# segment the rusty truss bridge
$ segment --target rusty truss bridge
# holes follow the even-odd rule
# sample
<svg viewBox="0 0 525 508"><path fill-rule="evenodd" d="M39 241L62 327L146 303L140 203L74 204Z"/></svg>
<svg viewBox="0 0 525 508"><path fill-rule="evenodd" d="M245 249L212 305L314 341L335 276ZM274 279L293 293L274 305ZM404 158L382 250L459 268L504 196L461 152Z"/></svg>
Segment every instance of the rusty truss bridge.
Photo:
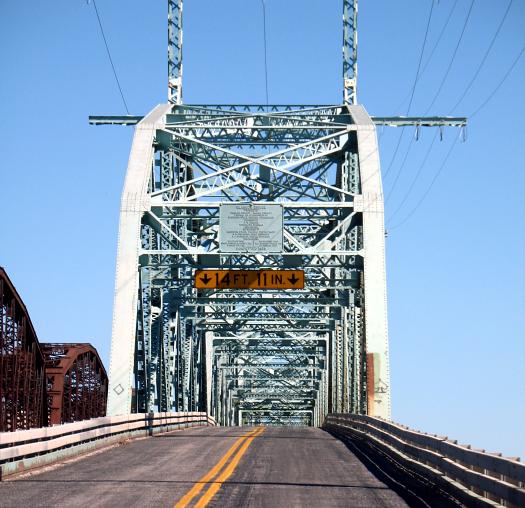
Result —
<svg viewBox="0 0 525 508"><path fill-rule="evenodd" d="M106 372L96 350L92 345L86 343L78 344L40 343L30 318L28 311L17 290L4 269L0 266L0 432L11 432L30 429L100 417L106 415L108 380Z"/></svg>

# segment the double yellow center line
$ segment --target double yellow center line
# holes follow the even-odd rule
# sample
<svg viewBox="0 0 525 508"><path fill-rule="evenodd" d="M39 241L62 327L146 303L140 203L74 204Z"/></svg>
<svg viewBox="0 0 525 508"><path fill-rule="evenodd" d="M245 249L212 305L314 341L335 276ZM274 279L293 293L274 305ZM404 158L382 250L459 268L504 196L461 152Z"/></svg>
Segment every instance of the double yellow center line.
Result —
<svg viewBox="0 0 525 508"><path fill-rule="evenodd" d="M186 508L203 489L208 484L208 488L196 503L194 507L204 508L218 491L222 485L231 475L234 471L242 457L246 452L253 440L264 432L264 427L258 427L235 441L235 442L214 467L194 485L192 489L186 494L175 504L173 508ZM228 462L233 455L233 457L229 463Z"/></svg>

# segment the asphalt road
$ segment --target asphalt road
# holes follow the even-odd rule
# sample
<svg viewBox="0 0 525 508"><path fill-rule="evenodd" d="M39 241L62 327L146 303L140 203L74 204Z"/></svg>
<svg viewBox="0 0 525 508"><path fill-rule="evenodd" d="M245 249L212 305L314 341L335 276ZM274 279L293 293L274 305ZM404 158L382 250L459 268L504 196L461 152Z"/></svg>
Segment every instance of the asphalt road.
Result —
<svg viewBox="0 0 525 508"><path fill-rule="evenodd" d="M114 508L192 506L225 507L372 507L398 507L407 506L401 498L372 475L345 445L320 429L308 428L221 428L206 427L185 430L134 441L51 469L0 483L0 504L3 508L20 507L110 507Z"/></svg>

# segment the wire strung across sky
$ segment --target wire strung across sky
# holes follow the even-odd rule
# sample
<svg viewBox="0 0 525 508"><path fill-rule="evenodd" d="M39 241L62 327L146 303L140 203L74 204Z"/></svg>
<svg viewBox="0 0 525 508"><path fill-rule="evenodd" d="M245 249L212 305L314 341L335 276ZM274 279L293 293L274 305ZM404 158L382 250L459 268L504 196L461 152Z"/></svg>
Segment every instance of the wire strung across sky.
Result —
<svg viewBox="0 0 525 508"><path fill-rule="evenodd" d="M264 56L265 78L266 104L268 106L269 102L268 83L268 76L267 53L267 46L266 23L266 9L265 0L261 0L263 11L263 26L264 48Z"/></svg>
<svg viewBox="0 0 525 508"><path fill-rule="evenodd" d="M487 97L473 112L470 116L470 118L474 117L479 111L483 109L486 105L493 97L499 90L513 70L524 53L525 51L525 44L513 62L500 81L492 91Z"/></svg>
<svg viewBox="0 0 525 508"><path fill-rule="evenodd" d="M388 230L392 230L398 228L408 221L417 211L424 201L432 189L438 178L442 172L448 161L457 143L459 136L456 136L451 146L438 170L435 174L429 185L421 197L416 204L404 219L398 223L393 226L389 227Z"/></svg>
<svg viewBox="0 0 525 508"><path fill-rule="evenodd" d="M455 1L450 10L446 20L431 51L430 52L421 70L420 74L420 78L422 77L432 59L435 52L441 41L447 27L451 19L456 7L458 3L458 0ZM405 102L409 99L410 95L410 91L408 91L407 95L395 109L396 115L401 113L401 108Z"/></svg>
<svg viewBox="0 0 525 508"><path fill-rule="evenodd" d="M96 4L96 0L92 0L94 8L103 39L107 52L108 57L111 65L116 82L124 105L127 114L130 114L123 92L116 70L107 41L101 20Z"/></svg>
<svg viewBox="0 0 525 508"><path fill-rule="evenodd" d="M464 34L466 30L468 23L474 4L474 0L472 0L465 20L459 37L455 48L445 73L441 81L436 93L433 98L429 106L423 115L427 115L432 108L441 92L444 85L447 79L451 69L454 62Z"/></svg>
<svg viewBox="0 0 525 508"><path fill-rule="evenodd" d="M393 226L388 228L389 230L396 229L404 224L414 215L430 192L440 174L441 174L457 142L456 138L440 167L425 192L415 206L402 221ZM512 72L525 52L525 45L524 45L501 79L487 97L472 113L468 118L472 118L480 112L496 94L501 88ZM433 139L415 176L402 200L393 213L389 216L389 220L392 220L400 210L408 198L425 166L432 149L438 133L436 132Z"/></svg>
<svg viewBox="0 0 525 508"><path fill-rule="evenodd" d="M408 189L400 202L392 214L389 214L389 220L392 220L402 208L405 203L410 195L421 174L423 170L426 166L427 161L429 157L438 135L438 131L436 131L433 137L428 149Z"/></svg>
<svg viewBox="0 0 525 508"><path fill-rule="evenodd" d="M456 110L459 105L464 99L470 89L477 78L497 38L506 19L514 0L510 0L506 10L500 23L485 53L472 78L454 106L451 109L449 114Z"/></svg>
<svg viewBox="0 0 525 508"><path fill-rule="evenodd" d="M431 5L416 73L412 87L404 102L409 98L406 115L409 115L418 81L428 66L443 36L459 0L455 1L425 64L421 67L423 56L427 42L435 0L431 0ZM450 111L453 112L463 100L477 78L482 69L507 17L514 0L510 0L505 12L489 45L472 78L454 106ZM458 139L456 137L438 170L420 199L404 219L388 229L395 229L401 226L414 215L430 192L449 159ZM119 92L126 112L130 114L112 57L96 3L96 0L87 0L92 1L101 33ZM390 221L402 209L420 177L437 138L436 132L419 168L407 191L389 219ZM460 35L446 72L430 105L424 114L427 115L439 95L451 69L468 23L473 6L475 0L472 0ZM470 118L479 113L500 89L518 63L525 52L525 45L496 86L483 102L474 110ZM265 0L261 0L263 13L264 60L266 105L269 105L267 47L266 16L266 9ZM408 157L414 138L412 138L409 144L399 170L389 192L387 199L391 196L397 184ZM402 128L393 156L384 176L386 178L392 167L397 155L404 133L404 128Z"/></svg>
<svg viewBox="0 0 525 508"><path fill-rule="evenodd" d="M410 96L409 102L405 116L409 116L409 115L413 100L417 83L420 75L421 64L428 36L434 5L434 0L431 0L431 7L429 13L425 34L419 58L417 69L415 77ZM402 128L395 150L389 165L386 171L385 170L384 178L387 177L392 167L398 152L403 136L404 132L404 128ZM398 178L396 177L396 183Z"/></svg>
<svg viewBox="0 0 525 508"><path fill-rule="evenodd" d="M514 0L510 0L508 5L495 33L472 78L454 106L451 110L449 114L453 112L463 100L477 78L486 61L491 50L500 33ZM414 207L402 221L389 228L390 229L396 229L404 224L414 215L430 192L440 174L441 174L453 151L456 145L457 137L450 148L437 172L434 176L428 187ZM518 54L495 87L486 98L472 113L469 118L472 118L482 110L501 88L512 72L525 52L525 46L523 46ZM398 206L389 218L390 221L399 211L408 198L415 185L419 177L431 151L438 133L436 133L426 153L422 164L416 174L407 192ZM459 39L451 61L446 71L445 78L448 74L451 66L464 33L473 5L472 1ZM402 168L405 162L413 140L412 139L402 164ZM440 91L444 80L437 91ZM426 114L430 111L427 109ZM436 99L437 95L433 98Z"/></svg>
<svg viewBox="0 0 525 508"><path fill-rule="evenodd" d="M423 115L427 115L437 99L448 77L455 59L462 40L467 27L474 4L474 0L472 0L469 8L461 31L457 42L449 63L438 88L430 104ZM400 167L397 173L396 178L386 198L386 202L391 197L396 186L403 171L408 158L408 156L413 145L414 138L412 138L408 146ZM409 196L406 193L401 203L396 210L396 213ZM435 137L431 144L433 145ZM430 148L427 153L430 153ZM409 187L412 189L413 185Z"/></svg>

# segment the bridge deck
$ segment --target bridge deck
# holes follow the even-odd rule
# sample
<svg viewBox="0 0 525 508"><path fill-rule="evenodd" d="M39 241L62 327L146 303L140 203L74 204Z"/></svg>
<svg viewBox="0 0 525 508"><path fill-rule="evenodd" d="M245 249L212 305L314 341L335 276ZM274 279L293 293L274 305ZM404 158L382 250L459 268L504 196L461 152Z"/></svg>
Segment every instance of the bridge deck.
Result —
<svg viewBox="0 0 525 508"><path fill-rule="evenodd" d="M266 507L333 506L387 506L398 507L407 505L400 497L372 475L344 444L321 430L313 428L267 428L256 431L254 439L239 439L255 429L245 428L206 427L175 432L135 441L80 459L41 473L23 476L0 484L0 497L3 507L37 506L144 507L150 506L171 508L189 493L196 493L187 506L231 507L248 506ZM215 484L219 489L213 496L205 477L215 467ZM223 465L216 466L235 444L239 445Z"/></svg>

